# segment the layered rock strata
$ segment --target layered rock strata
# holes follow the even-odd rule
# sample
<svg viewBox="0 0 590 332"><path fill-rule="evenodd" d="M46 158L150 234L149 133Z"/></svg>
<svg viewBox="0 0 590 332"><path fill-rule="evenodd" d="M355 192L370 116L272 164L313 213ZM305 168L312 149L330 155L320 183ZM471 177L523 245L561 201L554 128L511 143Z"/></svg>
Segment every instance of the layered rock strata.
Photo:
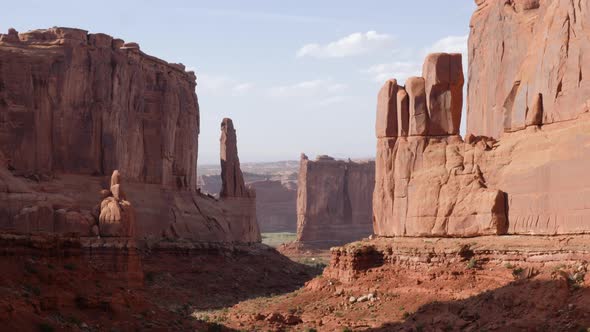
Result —
<svg viewBox="0 0 590 332"><path fill-rule="evenodd" d="M533 0L515 0L509 1L477 0L477 9L471 18L469 44L469 73L467 133L498 138L504 132L520 130L527 126L551 123L575 119L580 113L589 111L590 86L586 79L590 73L585 65L590 59L590 5L587 1Z"/></svg>
<svg viewBox="0 0 590 332"><path fill-rule="evenodd" d="M465 146L458 134L461 116L463 76L460 54L437 53L427 56L423 68L423 77L410 77L404 86L399 86L396 80L387 81L378 95L376 132L377 136L376 181L373 199L374 230L376 234L387 236L470 236L486 234L501 234L506 232L505 196L500 190L489 189L474 156L478 154L477 147Z"/></svg>
<svg viewBox="0 0 590 332"><path fill-rule="evenodd" d="M375 181L375 162L359 162L336 160L328 156L319 156L315 161L309 160L306 155L301 156L297 198L297 241L309 244L334 244L350 242L372 234L371 220L372 216L371 194L373 190Z"/></svg>
<svg viewBox="0 0 590 332"><path fill-rule="evenodd" d="M136 43L128 43L103 34L89 34L83 30L67 28L52 28L21 33L11 30L0 37L0 151L3 155L0 167L0 230L29 234L37 232L76 232L82 236L97 235L92 230L100 217L95 213L96 195L103 188L111 188L108 177L117 168L125 177L125 191L135 206L137 226L134 233L137 238L151 237L186 238L198 241L225 242L254 242L261 239L255 223L254 197L219 201L196 192L196 171L199 125L199 110L194 72L186 72L182 64L171 64L143 53Z"/></svg>

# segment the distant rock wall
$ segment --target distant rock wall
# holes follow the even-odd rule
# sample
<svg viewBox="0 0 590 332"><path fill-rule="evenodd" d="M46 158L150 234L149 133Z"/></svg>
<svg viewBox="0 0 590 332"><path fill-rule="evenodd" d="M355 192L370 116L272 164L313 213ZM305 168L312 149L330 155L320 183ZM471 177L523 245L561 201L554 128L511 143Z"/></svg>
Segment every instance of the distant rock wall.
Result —
<svg viewBox="0 0 590 332"><path fill-rule="evenodd" d="M297 216L296 212L297 192L296 186L291 186L287 183L275 180L262 180L249 183L248 186L252 188L256 191L256 210L258 223L262 232L296 232L297 226Z"/></svg>
<svg viewBox="0 0 590 332"><path fill-rule="evenodd" d="M136 228L133 233L137 238L183 238L208 242L260 242L260 236L256 222L254 198L238 196L219 201L196 192L196 172L199 126L199 110L194 72L186 72L182 64L171 64L143 53L136 43L127 43L103 34L89 34L83 30L67 28L53 28L17 34L12 28L7 34L0 34L0 162L0 230L27 234L41 232L76 233L81 236L97 235L88 231L100 215L101 188L110 188L109 177L116 168L125 180L125 191L136 212Z"/></svg>
<svg viewBox="0 0 590 332"><path fill-rule="evenodd" d="M514 0L508 1L476 0L478 7L471 19L469 43L469 71L467 133L479 136L499 137L504 132L520 130L527 126L551 123L574 119L580 114L589 110L590 85L588 79L590 72L586 64L590 62L590 5L587 1L538 0Z"/></svg>
<svg viewBox="0 0 590 332"><path fill-rule="evenodd" d="M372 207L371 196L375 182L375 162L358 162L336 160L327 156L320 156L314 161L308 160L306 155L301 156L297 198L297 240L304 243L321 245L328 244L341 244L360 239L372 233Z"/></svg>

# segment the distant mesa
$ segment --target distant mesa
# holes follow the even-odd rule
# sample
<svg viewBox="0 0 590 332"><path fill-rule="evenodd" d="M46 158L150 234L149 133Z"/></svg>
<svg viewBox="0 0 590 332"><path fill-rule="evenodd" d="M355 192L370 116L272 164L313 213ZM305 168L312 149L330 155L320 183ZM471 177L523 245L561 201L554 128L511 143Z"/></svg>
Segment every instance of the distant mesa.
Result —
<svg viewBox="0 0 590 332"><path fill-rule="evenodd" d="M320 155L313 162L303 154L301 155L297 197L297 242L310 246L323 247L342 244L360 239L372 234L372 205L371 198L375 181L375 165L373 161L365 162L344 161L325 155Z"/></svg>

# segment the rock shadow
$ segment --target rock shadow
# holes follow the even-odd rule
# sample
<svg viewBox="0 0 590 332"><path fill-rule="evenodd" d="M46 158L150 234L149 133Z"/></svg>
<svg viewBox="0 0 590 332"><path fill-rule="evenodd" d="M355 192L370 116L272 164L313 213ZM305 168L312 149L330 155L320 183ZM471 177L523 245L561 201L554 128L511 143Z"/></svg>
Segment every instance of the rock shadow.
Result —
<svg viewBox="0 0 590 332"><path fill-rule="evenodd" d="M553 331L587 331L590 327L590 288L585 287L559 275L555 280L517 280L503 287L481 293L463 300L429 303L422 306L414 313L405 314L406 318L403 322L387 323L378 328L364 330L373 332L406 331Z"/></svg>

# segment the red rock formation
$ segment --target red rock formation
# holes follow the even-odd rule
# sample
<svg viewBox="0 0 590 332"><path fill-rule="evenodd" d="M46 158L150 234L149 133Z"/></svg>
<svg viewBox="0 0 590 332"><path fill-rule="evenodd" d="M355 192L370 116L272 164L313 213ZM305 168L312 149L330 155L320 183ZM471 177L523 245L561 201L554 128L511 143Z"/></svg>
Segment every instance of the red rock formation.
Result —
<svg viewBox="0 0 590 332"><path fill-rule="evenodd" d="M263 180L249 183L248 185L256 191L256 212L258 223L262 232L296 232L297 226L297 217L296 213L297 209L297 189L293 186L289 186L290 183L285 183L275 180Z"/></svg>
<svg viewBox="0 0 590 332"><path fill-rule="evenodd" d="M590 10L587 1L533 0L515 0L509 1L477 0L478 7L471 20L471 31L469 41L469 76L467 132L479 136L499 137L502 132L522 129L526 126L540 123L545 124L574 119L581 113L589 110L588 99L590 87L586 79L589 75L584 64L590 61ZM533 111L541 121L526 122ZM536 103L538 96L542 96L541 103Z"/></svg>
<svg viewBox="0 0 590 332"><path fill-rule="evenodd" d="M106 236L115 237L133 237L135 234L135 212L133 207L130 202L126 200L126 196L121 187L119 171L115 170L112 175L110 189L105 195L106 196L102 201L100 205L99 226L99 234L104 237Z"/></svg>
<svg viewBox="0 0 590 332"><path fill-rule="evenodd" d="M339 161L327 156L320 156L314 161L310 161L303 153L301 157L297 198L297 241L305 243L319 245L345 243L359 239L372 233L371 226L371 194L373 190L375 181L375 166L373 162L367 162L359 163L351 161Z"/></svg>
<svg viewBox="0 0 590 332"><path fill-rule="evenodd" d="M590 233L589 193L590 181L585 173L590 164L590 133L587 103L588 89L582 67L590 43L585 25L589 4L558 1L483 1L479 2L471 23L468 116L468 135L464 144L456 132L458 102L454 102L453 89L458 99L462 74L453 61L440 61L442 71L428 59L424 67L427 107L432 107L433 103L430 79L439 82L457 82L442 86L448 92L435 94L435 105L443 105L444 116L434 116L429 108L425 131L420 120L412 122L423 110L416 110L415 96L423 96L420 79L409 79L405 88L409 98L409 137L382 136L378 131L376 183L374 198L375 232L380 235L435 236L474 236L486 234L571 234ZM433 78L433 72L442 73L448 80ZM410 136L426 131L428 136ZM445 130L432 131L437 126ZM396 112L406 112L400 107Z"/></svg>
<svg viewBox="0 0 590 332"><path fill-rule="evenodd" d="M124 201L121 192L110 186L108 176L116 168L125 176L125 192L134 203L137 223L136 238L152 237L185 238L199 241L222 242L255 242L261 240L255 221L254 198L217 201L196 192L196 171L199 124L199 109L195 88L195 75L179 64L170 64L141 52L137 43L127 43L103 34L89 34L84 30L65 28L52 28L19 34L12 30L0 37L0 150L4 155L0 169L0 230L23 233L50 232L75 232L82 236L96 235L100 211L96 211L96 194L103 188L111 188L112 200Z"/></svg>
<svg viewBox="0 0 590 332"><path fill-rule="evenodd" d="M297 177L297 173L292 173L287 176L281 173L271 174L248 173L244 171L243 175L246 186L253 189L256 194L256 216L261 232L296 232L297 224L296 210L297 192L297 184L290 178ZM198 180L198 184L201 191L214 196L218 196L222 186L221 175L199 175Z"/></svg>
<svg viewBox="0 0 590 332"><path fill-rule="evenodd" d="M2 88L0 92L0 148L10 160L10 165L20 174L50 174L57 172L88 174L110 174L116 167L130 180L160 184L170 187L194 188L196 184L197 135L199 128L199 110L195 90L195 75L191 72L185 72L182 65L170 64L140 52L139 47L121 46L119 41L103 34L89 34L84 30L65 28L52 28L19 34L16 41L14 31L0 38L0 81Z"/></svg>
<svg viewBox="0 0 590 332"><path fill-rule="evenodd" d="M487 188L478 165L465 156L475 153L473 147L466 148L458 134L461 112L463 76L461 66L461 54L430 54L425 60L423 77L410 77L403 88L395 85L397 91L405 91L408 97L408 106L401 102L399 107L385 107L383 103L388 101L380 96L385 89L391 89L393 79L386 82L378 99L377 121L407 118L404 114L409 113L408 124L400 125L408 130L391 131L392 135L384 136L377 130L376 184L373 199L374 229L376 234L388 236L470 236L486 234L500 234L506 232L505 197L500 191ZM382 115L387 108L387 116Z"/></svg>
<svg viewBox="0 0 590 332"><path fill-rule="evenodd" d="M222 132L220 140L221 162L221 172L222 186L220 194L220 197L248 197L253 194L246 188L242 172L240 168L240 164L238 154L236 132L234 128L232 120L228 118L224 118L221 124L221 130Z"/></svg>

